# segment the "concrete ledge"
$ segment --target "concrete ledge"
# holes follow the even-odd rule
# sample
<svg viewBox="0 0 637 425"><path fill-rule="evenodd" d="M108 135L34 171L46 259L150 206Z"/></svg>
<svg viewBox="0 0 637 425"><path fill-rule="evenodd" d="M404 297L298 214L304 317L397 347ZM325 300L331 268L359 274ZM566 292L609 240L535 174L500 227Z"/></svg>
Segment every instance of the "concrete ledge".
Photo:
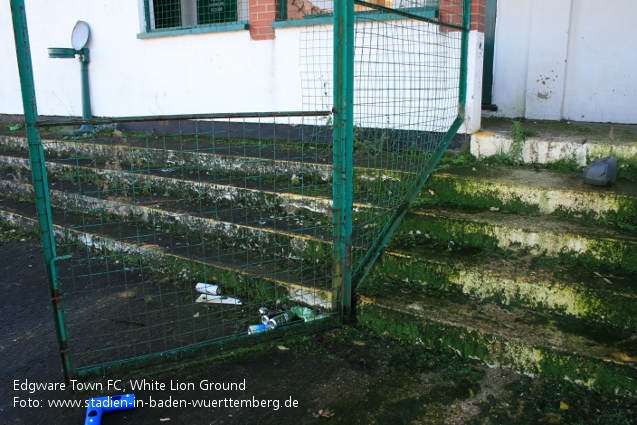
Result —
<svg viewBox="0 0 637 425"><path fill-rule="evenodd" d="M566 221L557 221L549 216L516 216L490 211L472 213L454 210L431 209L409 212L397 230L403 232L420 232L445 242L449 241L489 249L497 248L506 249L513 247L524 249L534 255L544 255L569 258L592 266L637 272L637 236L602 228L593 228Z"/></svg>
<svg viewBox="0 0 637 425"><path fill-rule="evenodd" d="M386 251L372 269L366 284L361 285L361 293L373 295L375 286L386 284L399 285L403 283L420 285L428 290L452 293L469 296L474 299L527 308L540 312L550 312L585 320L591 323L606 323L621 328L637 329L637 293L628 280L620 276L614 276L609 279L591 272L583 272L579 266L557 266L552 264L529 266L529 257L507 258L488 253L468 254L462 250L448 251L420 246L412 249Z"/></svg>
<svg viewBox="0 0 637 425"><path fill-rule="evenodd" d="M620 159L633 159L637 154L637 143L628 142L615 144L564 137L528 137L524 143L522 151L524 163L547 163L565 159L572 159L582 166L595 159L611 155L616 156ZM503 132L480 132L471 135L470 149L472 154L478 158L482 158L500 154L506 154L510 151L513 140L509 133Z"/></svg>

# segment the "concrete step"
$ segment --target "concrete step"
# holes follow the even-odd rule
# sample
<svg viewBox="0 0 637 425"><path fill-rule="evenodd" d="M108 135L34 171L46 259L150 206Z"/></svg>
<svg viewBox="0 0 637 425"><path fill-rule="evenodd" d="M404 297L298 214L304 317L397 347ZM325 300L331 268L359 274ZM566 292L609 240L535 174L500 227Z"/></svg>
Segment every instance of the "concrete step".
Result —
<svg viewBox="0 0 637 425"><path fill-rule="evenodd" d="M330 199L333 167L328 159L321 155L310 155L294 147L288 149L260 148L256 145L204 149L183 150L179 143L166 144L163 148L144 146L143 142L129 144L97 143L90 141L56 141L44 140L43 145L47 162L62 166L100 169L102 173L117 175L118 173L151 174L158 176L178 177L183 180L196 181L260 190L302 194ZM354 170L355 205L359 206L380 204L387 194L401 189L401 179L414 179L414 174L407 171L382 168L383 164L363 158ZM6 157L28 159L26 139L0 137L1 154Z"/></svg>
<svg viewBox="0 0 637 425"><path fill-rule="evenodd" d="M525 308L539 312L549 312L580 319L590 323L605 323L611 326L631 329L637 332L637 278L630 274L606 274L572 263L565 264L547 256L534 256L522 251L513 251L506 255L480 248L461 246L449 250L446 246L421 236L397 234L393 250L387 250L375 264L366 280L359 289L360 294L370 297L375 297L393 293L394 286L423 290L433 296L448 293L467 296L472 299Z"/></svg>
<svg viewBox="0 0 637 425"><path fill-rule="evenodd" d="M156 275L156 281L171 281L178 282L169 289L192 297L194 293L194 284L201 281L221 285L224 295L231 295L241 299L264 304L278 298L283 298L333 311L338 293L331 289L331 281L327 281L323 274L317 274L301 263L292 259L280 259L280 263L289 262L285 270L274 267L272 263L263 262L252 267L244 260L240 252L228 252L224 254L210 249L206 250L198 237L192 239L168 230L140 234L134 225L128 224L93 226L89 224L83 229L70 227L65 222L66 226L58 225L54 227L59 256L64 250L82 259L88 250L93 261L101 258L117 258L119 266L112 266L112 273L123 271L121 263L130 264L131 270L135 270L135 264L144 264L144 270ZM14 227L30 230L38 230L37 218L32 202L12 202L5 198L0 213L0 220ZM53 209L54 219L66 214L69 221L73 219L72 214L60 212ZM121 237L127 233L131 237Z"/></svg>
<svg viewBox="0 0 637 425"><path fill-rule="evenodd" d="M576 221L540 215L534 216L503 213L499 211L476 211L447 208L420 208L409 212L397 230L403 233L420 233L439 240L442 244L451 246L461 244L488 249L522 249L533 255L545 255L574 260L601 270L624 270L631 273L637 271L637 236L634 232L622 231L609 228L591 227Z"/></svg>
<svg viewBox="0 0 637 425"><path fill-rule="evenodd" d="M529 214L551 214L597 221L601 224L620 224L637 225L637 187L632 181L622 178L609 187L598 187L584 184L580 173L566 173L522 167L489 166L483 163L469 165L435 172L428 181L418 200L419 204L448 204Z"/></svg>
<svg viewBox="0 0 637 425"><path fill-rule="evenodd" d="M566 379L587 387L603 394L616 394L634 397L637 393L637 345L630 331L612 331L606 327L583 324L565 317L533 312L523 309L483 302L462 297L430 297L413 293L402 293L397 287L396 295L370 299L361 297L357 306L357 322L373 329L379 333L391 335L401 340L434 348L453 351L460 356L479 359L491 366L510 368L532 376L559 380Z"/></svg>
<svg viewBox="0 0 637 425"><path fill-rule="evenodd" d="M570 122L525 121L520 124L527 131L531 133L522 144L522 155L525 163L547 163L562 160L573 160L578 164L582 166L595 159L610 156L616 156L619 160L620 166L629 166L634 168L637 163L637 126ZM495 155L509 153L514 142L511 131L512 121L504 119L485 119L482 124L483 130L471 136L470 149L472 154L479 158L483 158Z"/></svg>

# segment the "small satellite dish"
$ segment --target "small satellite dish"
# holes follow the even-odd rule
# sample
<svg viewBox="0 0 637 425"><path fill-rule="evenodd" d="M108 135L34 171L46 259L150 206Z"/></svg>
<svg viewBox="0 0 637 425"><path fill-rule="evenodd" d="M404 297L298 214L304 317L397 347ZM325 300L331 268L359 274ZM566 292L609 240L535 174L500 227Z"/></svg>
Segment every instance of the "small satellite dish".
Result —
<svg viewBox="0 0 637 425"><path fill-rule="evenodd" d="M71 40L73 49L77 51L82 50L86 45L88 41L90 33L89 25L85 21L78 20L72 32Z"/></svg>

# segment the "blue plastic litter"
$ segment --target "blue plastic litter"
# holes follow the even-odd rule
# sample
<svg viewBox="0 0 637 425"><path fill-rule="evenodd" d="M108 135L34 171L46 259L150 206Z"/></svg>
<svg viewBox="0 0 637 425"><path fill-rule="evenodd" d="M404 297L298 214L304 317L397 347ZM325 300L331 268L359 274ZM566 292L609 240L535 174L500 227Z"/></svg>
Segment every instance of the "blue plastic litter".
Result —
<svg viewBox="0 0 637 425"><path fill-rule="evenodd" d="M85 420L85 425L100 425L102 417L104 413L115 411L131 409L135 407L135 394L127 394L123 395L119 395L90 398L88 402Z"/></svg>

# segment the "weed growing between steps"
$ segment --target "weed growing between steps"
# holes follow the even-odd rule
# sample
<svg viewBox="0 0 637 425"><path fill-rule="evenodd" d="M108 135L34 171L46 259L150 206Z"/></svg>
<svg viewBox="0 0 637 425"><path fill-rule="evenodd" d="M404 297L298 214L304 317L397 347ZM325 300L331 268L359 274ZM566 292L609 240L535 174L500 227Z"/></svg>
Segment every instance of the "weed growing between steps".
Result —
<svg viewBox="0 0 637 425"><path fill-rule="evenodd" d="M17 228L2 220L0 220L0 246L12 242L26 242L40 244L41 242L40 236L36 228Z"/></svg>

